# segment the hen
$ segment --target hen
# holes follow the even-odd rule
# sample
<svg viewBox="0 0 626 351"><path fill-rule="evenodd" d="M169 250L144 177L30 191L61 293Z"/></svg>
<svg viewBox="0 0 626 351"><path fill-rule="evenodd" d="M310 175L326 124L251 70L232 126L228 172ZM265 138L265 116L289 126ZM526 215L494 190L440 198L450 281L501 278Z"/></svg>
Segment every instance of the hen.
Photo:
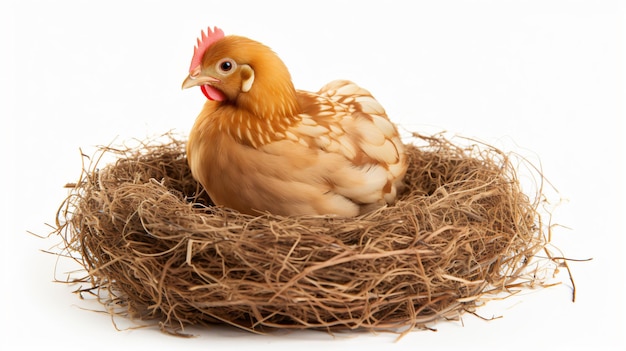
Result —
<svg viewBox="0 0 626 351"><path fill-rule="evenodd" d="M228 207L250 215L268 212L279 215L313 215L332 214L342 216L354 216L394 202L400 189L407 166L406 154L395 125L389 121L383 108L366 90L349 81L333 81L316 93L295 90L289 71L279 57L265 45L242 36L224 36L224 32L216 27L202 33L195 48L188 76L181 85L183 89L198 86L208 99L191 129L186 150L188 162L194 178L202 184L215 204Z"/></svg>

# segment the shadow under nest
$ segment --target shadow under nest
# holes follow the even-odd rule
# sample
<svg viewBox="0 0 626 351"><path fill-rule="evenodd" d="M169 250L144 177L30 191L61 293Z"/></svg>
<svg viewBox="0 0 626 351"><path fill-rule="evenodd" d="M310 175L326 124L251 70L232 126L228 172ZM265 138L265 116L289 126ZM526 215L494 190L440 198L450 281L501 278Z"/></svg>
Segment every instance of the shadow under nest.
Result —
<svg viewBox="0 0 626 351"><path fill-rule="evenodd" d="M213 206L192 177L185 158L184 142L168 135L165 143L142 143L139 147L116 149L103 146L93 158L83 157L89 162L59 210L56 231L63 239L63 251L85 267L86 275L75 280L89 283L89 290L113 313L135 319L158 321L164 330L177 333L187 325L225 323L258 333L272 328L315 329L367 329L374 330L423 327L441 318L454 318L479 306L487 295L505 293L528 274L532 257L548 244L538 210L539 194L531 199L522 192L514 167L506 154L485 145L459 147L441 136L425 136L414 134L415 143L407 146L409 167L405 180L407 187L396 204L355 218L316 216L283 217L264 214L255 217ZM104 154L116 156L117 161L97 170L98 161Z"/></svg>

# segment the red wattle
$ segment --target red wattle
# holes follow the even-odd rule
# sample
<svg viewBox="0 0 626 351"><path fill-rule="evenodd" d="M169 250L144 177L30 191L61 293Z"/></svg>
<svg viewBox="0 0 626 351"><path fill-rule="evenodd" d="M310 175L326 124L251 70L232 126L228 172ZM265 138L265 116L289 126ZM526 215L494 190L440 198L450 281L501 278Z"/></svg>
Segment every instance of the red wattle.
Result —
<svg viewBox="0 0 626 351"><path fill-rule="evenodd" d="M225 97L223 93L217 89L209 85L201 85L201 90L206 97L210 100L215 101L222 101L226 98Z"/></svg>

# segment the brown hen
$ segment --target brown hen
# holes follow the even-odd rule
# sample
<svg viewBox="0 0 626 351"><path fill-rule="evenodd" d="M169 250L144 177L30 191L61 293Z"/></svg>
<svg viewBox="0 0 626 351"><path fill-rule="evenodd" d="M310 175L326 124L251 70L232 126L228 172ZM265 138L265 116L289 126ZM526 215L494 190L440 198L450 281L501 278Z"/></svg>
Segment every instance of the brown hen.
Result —
<svg viewBox="0 0 626 351"><path fill-rule="evenodd" d="M354 216L394 202L400 189L407 166L406 155L396 127L387 117L384 109L366 90L349 81L333 81L316 93L296 90L286 66L272 50L260 43L241 36L225 36L221 30L208 28L207 34L203 32L194 51L189 75L183 83L183 89L199 85L207 100L190 133L187 148L188 162L193 175L204 187L215 204L228 207L250 215L268 212L280 215L313 215L332 214L342 216Z"/></svg>

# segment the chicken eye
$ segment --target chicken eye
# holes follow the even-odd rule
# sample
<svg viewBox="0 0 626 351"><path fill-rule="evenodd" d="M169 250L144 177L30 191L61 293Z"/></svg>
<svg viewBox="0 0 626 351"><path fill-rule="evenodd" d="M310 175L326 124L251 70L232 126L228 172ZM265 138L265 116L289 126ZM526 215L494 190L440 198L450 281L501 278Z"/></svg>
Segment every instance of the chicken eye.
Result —
<svg viewBox="0 0 626 351"><path fill-rule="evenodd" d="M232 67L232 63L228 61L224 61L220 66L220 68L224 71L229 71Z"/></svg>
<svg viewBox="0 0 626 351"><path fill-rule="evenodd" d="M216 66L217 71L223 75L227 75L233 72L236 67L236 64L234 60L228 58L219 61Z"/></svg>

